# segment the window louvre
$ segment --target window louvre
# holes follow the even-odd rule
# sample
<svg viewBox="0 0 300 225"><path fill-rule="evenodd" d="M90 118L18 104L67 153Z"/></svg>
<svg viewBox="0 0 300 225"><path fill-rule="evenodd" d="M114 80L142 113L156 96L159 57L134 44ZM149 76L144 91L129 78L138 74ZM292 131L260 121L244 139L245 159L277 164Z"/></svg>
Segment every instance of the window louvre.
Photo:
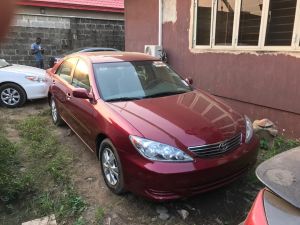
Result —
<svg viewBox="0 0 300 225"><path fill-rule="evenodd" d="M215 33L215 45L232 45L233 30L234 20L234 16L235 0L217 0L216 24Z"/></svg>
<svg viewBox="0 0 300 225"><path fill-rule="evenodd" d="M212 4L211 0L204 1L200 0L198 1L197 14L198 15L197 17L196 40L196 45L210 45L211 27L211 12Z"/></svg>
<svg viewBox="0 0 300 225"><path fill-rule="evenodd" d="M241 4L240 15L239 28L239 32L238 45L243 46L257 46L259 41L260 27L262 15L262 8L263 4L262 1L244 0L242 0Z"/></svg>
<svg viewBox="0 0 300 225"><path fill-rule="evenodd" d="M270 0L270 4L269 8L266 34L265 45L268 46L290 46L292 41L295 16L296 8L296 0Z"/></svg>

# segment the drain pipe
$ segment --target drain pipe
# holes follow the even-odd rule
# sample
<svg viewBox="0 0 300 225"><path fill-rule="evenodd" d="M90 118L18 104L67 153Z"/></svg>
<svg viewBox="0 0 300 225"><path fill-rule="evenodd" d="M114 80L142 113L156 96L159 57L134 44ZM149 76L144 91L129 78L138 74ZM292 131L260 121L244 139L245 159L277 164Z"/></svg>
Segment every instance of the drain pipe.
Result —
<svg viewBox="0 0 300 225"><path fill-rule="evenodd" d="M162 34L163 18L163 0L159 0L159 22L158 27L159 25L158 38L158 45L161 46L162 46Z"/></svg>

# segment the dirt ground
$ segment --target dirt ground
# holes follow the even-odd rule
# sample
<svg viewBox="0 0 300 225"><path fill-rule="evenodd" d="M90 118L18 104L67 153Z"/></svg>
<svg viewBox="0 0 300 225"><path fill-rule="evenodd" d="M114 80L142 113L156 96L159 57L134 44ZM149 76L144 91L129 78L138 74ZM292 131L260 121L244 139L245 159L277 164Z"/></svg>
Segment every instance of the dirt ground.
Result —
<svg viewBox="0 0 300 225"><path fill-rule="evenodd" d="M244 220L255 196L260 188L252 182L249 175L241 179L226 187L187 199L169 202L160 204L151 202L128 192L123 196L117 196L111 193L106 187L100 171L99 163L94 153L90 152L75 134L70 135L69 128L68 126L57 128L57 133L63 145L69 146L67 148L77 156L73 162L73 175L72 179L80 195L83 196L88 204L88 208L84 214L84 218L88 221L88 224L95 224L95 214L99 206L104 209L104 224L118 225L131 224L135 225L152 224L186 224L209 225L236 225ZM34 115L49 108L45 99L27 103L23 108L13 109L0 108L0 114L4 115L11 120L21 120L30 115ZM9 127L7 135L10 140L17 141L18 137L17 131ZM168 220L164 220L159 217L159 210L167 211ZM183 219L177 211L186 210L188 213L187 219ZM51 119L49 114L49 121Z"/></svg>

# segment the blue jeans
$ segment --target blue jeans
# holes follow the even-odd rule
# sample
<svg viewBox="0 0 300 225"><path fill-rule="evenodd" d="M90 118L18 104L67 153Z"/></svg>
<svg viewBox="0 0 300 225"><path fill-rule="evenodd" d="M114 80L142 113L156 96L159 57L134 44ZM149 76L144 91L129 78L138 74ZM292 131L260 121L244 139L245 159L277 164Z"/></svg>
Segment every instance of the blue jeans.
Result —
<svg viewBox="0 0 300 225"><path fill-rule="evenodd" d="M43 59L36 61L36 67L42 69L44 69L44 64Z"/></svg>

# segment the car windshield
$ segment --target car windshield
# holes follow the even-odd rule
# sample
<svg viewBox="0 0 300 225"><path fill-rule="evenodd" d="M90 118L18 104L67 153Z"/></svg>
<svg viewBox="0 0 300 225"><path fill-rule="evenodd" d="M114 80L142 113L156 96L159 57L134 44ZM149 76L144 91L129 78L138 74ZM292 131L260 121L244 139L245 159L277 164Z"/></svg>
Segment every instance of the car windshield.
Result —
<svg viewBox="0 0 300 225"><path fill-rule="evenodd" d="M102 63L94 64L94 70L97 86L103 99L106 101L124 101L147 98L152 98L178 94L188 92L192 90L188 83L178 75L166 64L160 61L140 61L136 62L128 62Z"/></svg>
<svg viewBox="0 0 300 225"><path fill-rule="evenodd" d="M0 68L2 68L6 67L11 66L11 64L7 62L3 59L0 59Z"/></svg>

